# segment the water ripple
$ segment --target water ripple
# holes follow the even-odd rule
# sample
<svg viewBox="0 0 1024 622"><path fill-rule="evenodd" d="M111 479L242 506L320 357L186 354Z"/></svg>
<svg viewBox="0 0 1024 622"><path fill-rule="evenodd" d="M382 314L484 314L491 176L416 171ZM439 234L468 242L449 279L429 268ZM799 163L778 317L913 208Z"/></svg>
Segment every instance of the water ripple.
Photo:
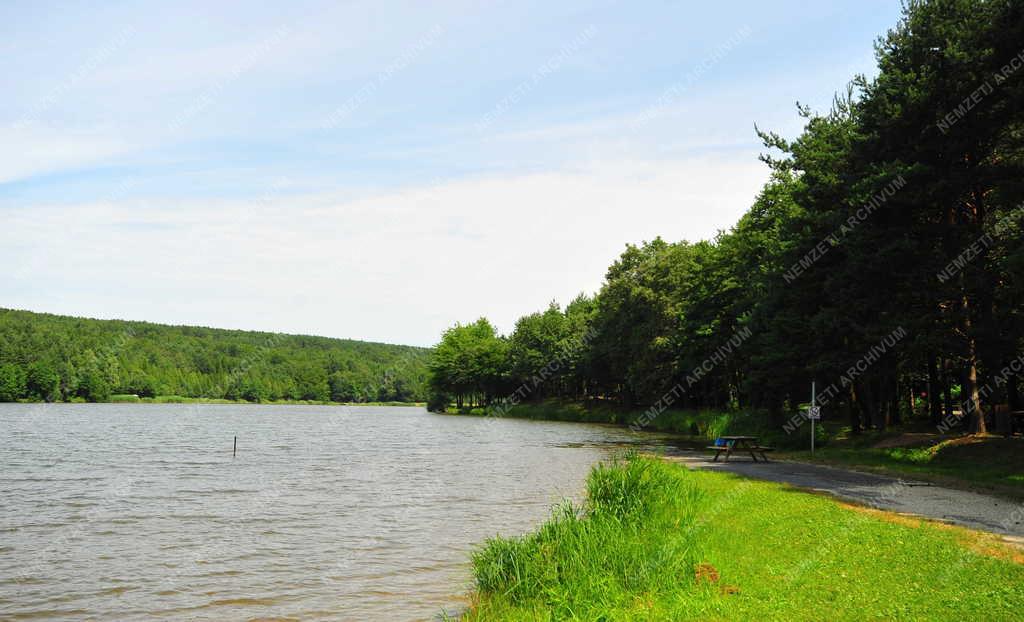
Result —
<svg viewBox="0 0 1024 622"><path fill-rule="evenodd" d="M638 441L636 435L615 428L508 420L490 421L431 415L421 409L211 405L0 405L6 443L0 446L0 620L154 619L239 620L430 620L444 608L461 609L468 580L468 552L487 536L525 532L546 517L552 505L565 496L579 496L588 467L612 448ZM238 436L238 456L230 456L234 436Z"/></svg>

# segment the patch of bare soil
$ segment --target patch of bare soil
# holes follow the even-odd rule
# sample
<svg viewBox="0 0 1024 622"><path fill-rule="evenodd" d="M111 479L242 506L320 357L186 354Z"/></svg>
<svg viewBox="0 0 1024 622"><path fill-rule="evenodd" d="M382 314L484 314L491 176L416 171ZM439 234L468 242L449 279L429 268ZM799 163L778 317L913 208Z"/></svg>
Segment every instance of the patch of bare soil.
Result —
<svg viewBox="0 0 1024 622"><path fill-rule="evenodd" d="M719 580L719 574L716 568L709 563L704 562L697 565L695 569L695 578L698 583L705 581L709 583L717 583Z"/></svg>

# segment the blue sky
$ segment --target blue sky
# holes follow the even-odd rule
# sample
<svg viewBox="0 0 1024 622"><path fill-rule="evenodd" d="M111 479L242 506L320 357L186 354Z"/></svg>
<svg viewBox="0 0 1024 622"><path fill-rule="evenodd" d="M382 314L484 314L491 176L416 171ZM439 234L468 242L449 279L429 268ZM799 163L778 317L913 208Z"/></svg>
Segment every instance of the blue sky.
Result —
<svg viewBox="0 0 1024 622"><path fill-rule="evenodd" d="M753 125L793 135L800 130L795 101L823 110L856 72L873 73L873 41L899 19L898 2L766 3L607 2L504 2L76 3L9 2L0 5L0 263L0 306L78 315L296 332L430 346L447 325L485 315L509 331L518 316L599 288L606 268L626 245L661 235L668 240L707 238L742 215L767 177Z"/></svg>

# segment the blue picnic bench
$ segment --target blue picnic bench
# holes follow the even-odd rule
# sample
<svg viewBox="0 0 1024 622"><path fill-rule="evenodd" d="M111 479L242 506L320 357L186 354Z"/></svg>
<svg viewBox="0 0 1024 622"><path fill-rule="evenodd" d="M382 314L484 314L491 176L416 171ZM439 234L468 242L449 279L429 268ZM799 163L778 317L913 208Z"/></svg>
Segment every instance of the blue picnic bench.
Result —
<svg viewBox="0 0 1024 622"><path fill-rule="evenodd" d="M753 436L743 436L735 435L733 436L723 436L715 439L713 446L709 446L707 449L715 451L715 455L712 461L717 461L720 455L724 452L725 456L724 460L726 463L735 451L748 452L755 463L758 462L758 455L761 455L761 461L768 462L766 452L774 451L774 448L763 446L757 444L757 437Z"/></svg>

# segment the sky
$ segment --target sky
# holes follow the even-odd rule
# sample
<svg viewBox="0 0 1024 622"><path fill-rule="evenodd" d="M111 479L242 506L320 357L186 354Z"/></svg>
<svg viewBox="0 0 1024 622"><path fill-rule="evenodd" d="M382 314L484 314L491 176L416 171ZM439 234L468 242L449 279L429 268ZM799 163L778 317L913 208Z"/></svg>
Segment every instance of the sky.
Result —
<svg viewBox="0 0 1024 622"><path fill-rule="evenodd" d="M873 43L899 19L899 2L868 0L825 2L595 2L273 2L87 3L3 2L0 13L0 307L93 317L309 334L428 346L450 325L486 316L506 333L520 316L600 289L606 269L626 247L660 236L668 241L707 239L738 221L768 177L754 125L792 137L802 129L795 102L823 111L856 73L874 74Z"/></svg>

